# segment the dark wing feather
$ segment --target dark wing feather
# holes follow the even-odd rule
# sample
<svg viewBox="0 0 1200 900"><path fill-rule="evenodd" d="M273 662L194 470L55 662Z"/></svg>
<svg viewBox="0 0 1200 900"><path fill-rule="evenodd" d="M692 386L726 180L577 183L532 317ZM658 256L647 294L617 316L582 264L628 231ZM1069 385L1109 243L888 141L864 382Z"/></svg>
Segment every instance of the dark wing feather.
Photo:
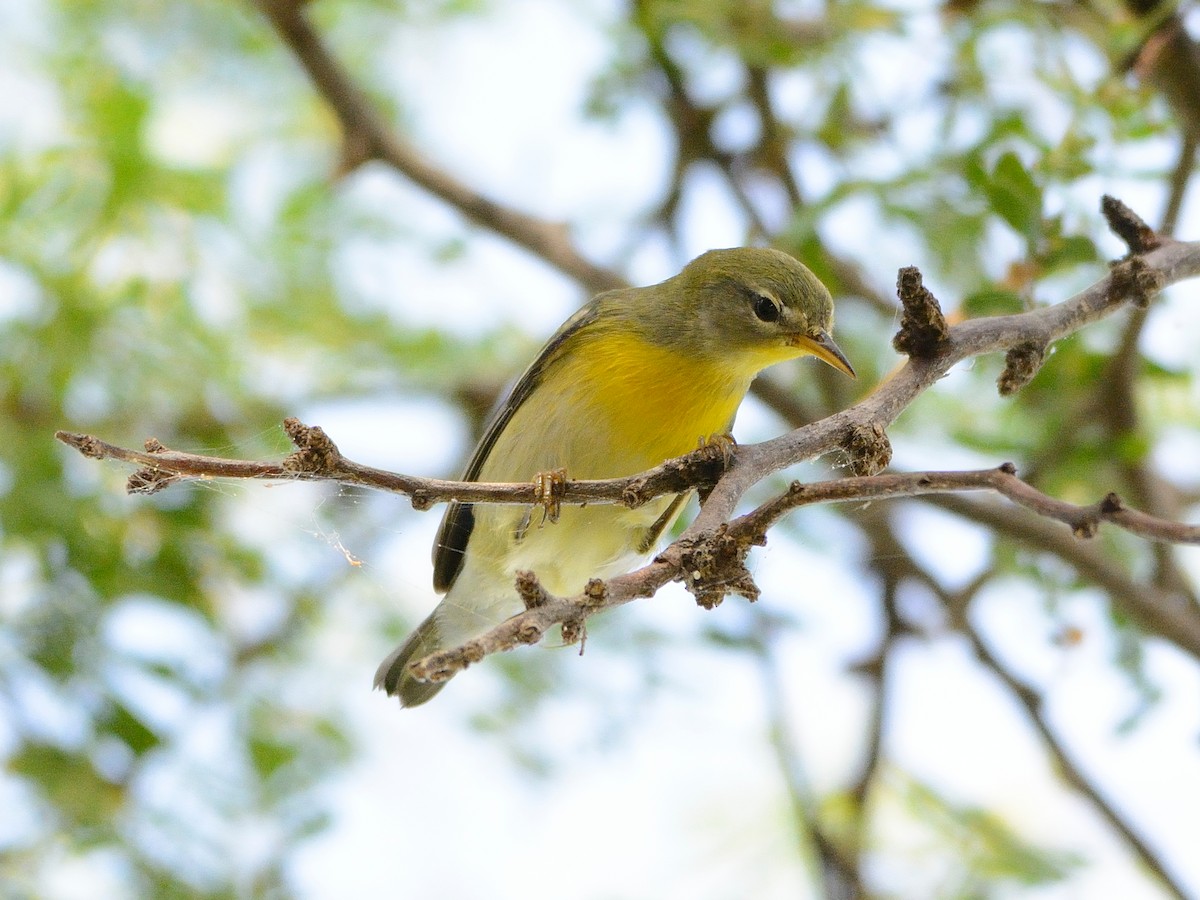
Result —
<svg viewBox="0 0 1200 900"><path fill-rule="evenodd" d="M599 301L606 295L601 295L579 310L561 326L518 380L496 409L469 461L462 481L476 481L492 449L516 412L535 390L557 358L566 340L581 328L595 321L600 314ZM474 526L473 504L452 501L448 505L433 545L433 584L436 591L443 593L449 590L463 566L467 545Z"/></svg>

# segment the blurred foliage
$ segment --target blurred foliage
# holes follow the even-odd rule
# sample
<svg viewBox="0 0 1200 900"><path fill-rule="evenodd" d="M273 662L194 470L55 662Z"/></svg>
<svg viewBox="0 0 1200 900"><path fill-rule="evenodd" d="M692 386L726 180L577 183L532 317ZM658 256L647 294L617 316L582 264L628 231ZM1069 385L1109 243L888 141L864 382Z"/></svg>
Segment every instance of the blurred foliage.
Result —
<svg viewBox="0 0 1200 900"><path fill-rule="evenodd" d="M1026 841L1001 819L988 811L949 803L929 786L897 774L891 787L911 811L913 817L929 831L932 846L939 849L926 863L936 874L936 886L931 886L930 894L939 897L978 897L1016 886L1050 885L1059 882L1083 862L1076 855L1062 852L1049 852ZM946 856L941 850L948 842L956 851ZM923 876L914 872L913 881L919 881Z"/></svg>
<svg viewBox="0 0 1200 900"><path fill-rule="evenodd" d="M287 451L274 423L304 406L414 394L468 407L468 419L527 354L531 339L511 328L486 335L405 320L414 285L389 282L383 299L354 275L355 260L398 254L433 268L469 261L485 238L460 223L427 227L428 202L400 192L381 203L355 179L399 179L379 170L338 180L338 127L252 4L120 0L24 0L0 10L0 53L30 104L0 126L0 744L11 823L0 830L0 894L34 898L63 856L92 863L129 896L290 896L288 863L331 814L320 788L357 750L335 694L299 689L316 634L336 628L322 599L345 590L349 567L311 560L298 566L248 539L230 515L237 489L191 487L151 499L122 497L119 467L83 461L52 441L57 428L253 458ZM1096 278L1117 247L1096 222L1099 186L1115 181L1166 196L1180 129L1166 101L1121 68L1147 30L1122 4L947 3L936 16L864 0L825 4L636 0L626 20L610 23L606 62L595 73L579 117L613 124L649 104L667 132L689 113L696 130L676 132L677 171L624 230L680 242L687 198L719 162L765 199L758 222L743 209L747 240L765 236L801 256L840 294L839 337L869 388L897 363L887 346L895 316L875 298L890 296L889 264L917 260L953 315L997 315L1056 300ZM996 361L973 364L903 417L892 438L952 459L1013 460L1050 494L1087 503L1112 489L1145 504L1145 471L1168 487L1173 517L1194 506L1196 485L1177 485L1154 467L1164 434L1200 428L1193 371L1135 354L1137 416L1115 418L1104 394L1125 320L1058 343L1043 374L1011 401L995 396ZM490 4L466 1L318 0L310 11L331 47L399 131L416 130L416 91L388 65L389 39L447 25L487 28ZM954 867L937 896L991 896L996 885L1047 885L1063 879L1080 861L1030 845L993 814L952 804L913 780L895 793ZM570 690L556 659L517 654L497 662L497 702L472 722L535 773L554 763L516 728ZM1090 586L1037 553L999 543L988 566L1056 597ZM812 412L848 405L860 389L808 369L771 374ZM1142 667L1141 639L1115 611L1119 667L1149 704L1159 691ZM661 635L650 628L626 640L637 681L667 685ZM1141 575L1168 565L1142 542L1105 534L1103 548L1115 563ZM367 545L386 536L370 503L331 504L329 515ZM628 698L581 740L603 743L638 716L641 701ZM764 121L752 90L754 73L767 73L778 120ZM264 605L263 625L244 627L230 594ZM270 839L235 855L241 836L267 821ZM376 629L397 637L408 623L384 610ZM745 654L745 641L716 629L711 644ZM888 74L910 66L927 74L906 87ZM856 286L833 259L860 266L866 280ZM866 218L879 223L869 235L846 225Z"/></svg>

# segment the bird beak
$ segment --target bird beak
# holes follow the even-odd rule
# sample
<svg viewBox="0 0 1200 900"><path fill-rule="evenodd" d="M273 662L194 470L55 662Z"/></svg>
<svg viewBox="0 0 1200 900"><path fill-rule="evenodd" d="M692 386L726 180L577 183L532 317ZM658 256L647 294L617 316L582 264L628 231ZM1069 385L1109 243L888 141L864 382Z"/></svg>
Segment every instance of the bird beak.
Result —
<svg viewBox="0 0 1200 900"><path fill-rule="evenodd" d="M857 376L851 364L829 334L823 329L814 334L796 335L789 341L792 345L817 358L853 378Z"/></svg>

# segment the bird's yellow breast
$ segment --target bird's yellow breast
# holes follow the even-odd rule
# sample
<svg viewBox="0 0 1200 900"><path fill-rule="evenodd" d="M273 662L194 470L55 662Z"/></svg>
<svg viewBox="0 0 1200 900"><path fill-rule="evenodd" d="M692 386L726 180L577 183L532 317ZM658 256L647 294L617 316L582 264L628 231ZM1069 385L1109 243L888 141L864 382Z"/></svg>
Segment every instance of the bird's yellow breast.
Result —
<svg viewBox="0 0 1200 900"><path fill-rule="evenodd" d="M648 342L633 334L609 333L589 340L562 363L557 378L576 389L576 401L589 412L581 421L586 429L590 427L630 458L630 471L611 474L629 474L696 448L699 439L727 431L759 365L738 365L736 360L702 360Z"/></svg>
<svg viewBox="0 0 1200 900"><path fill-rule="evenodd" d="M518 408L491 449L479 473L481 480L516 481L529 479L538 473L565 467L569 479L619 477L634 474L695 449L699 440L727 431L754 376L765 366L797 354L790 348L765 348L760 354L734 353L723 359L695 357L651 343L632 333L610 329L577 335L561 355L550 364L539 384Z"/></svg>

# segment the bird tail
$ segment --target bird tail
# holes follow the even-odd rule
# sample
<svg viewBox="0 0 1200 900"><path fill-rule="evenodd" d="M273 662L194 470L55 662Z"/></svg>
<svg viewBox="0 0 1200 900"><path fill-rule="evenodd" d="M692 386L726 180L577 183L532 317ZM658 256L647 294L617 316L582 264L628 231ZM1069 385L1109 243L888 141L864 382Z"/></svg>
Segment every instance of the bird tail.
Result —
<svg viewBox="0 0 1200 900"><path fill-rule="evenodd" d="M411 707L425 703L437 694L446 682L429 682L418 680L407 670L410 663L445 648L434 614L430 614L406 640L382 661L375 674L374 687L385 691L387 695L397 697L403 707Z"/></svg>

